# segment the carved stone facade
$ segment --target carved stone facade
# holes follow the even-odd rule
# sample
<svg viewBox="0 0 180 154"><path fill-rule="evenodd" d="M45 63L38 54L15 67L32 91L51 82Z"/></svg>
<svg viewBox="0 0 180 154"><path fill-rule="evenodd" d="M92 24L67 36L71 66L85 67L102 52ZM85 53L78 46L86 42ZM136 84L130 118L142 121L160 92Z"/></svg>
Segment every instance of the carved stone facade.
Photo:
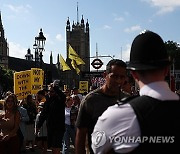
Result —
<svg viewBox="0 0 180 154"><path fill-rule="evenodd" d="M52 54L51 52L50 59L50 64L47 64L43 63L43 67L44 71L49 72L51 80L52 81L57 79L62 81L63 84L68 85L69 89L75 86L79 87L79 81L83 79L82 72L90 72L90 35L88 19L85 23L82 15L81 22L77 20L76 24L73 20L72 26L69 19L70 18L68 18L66 26L66 50L67 48L66 55L67 53L66 61L69 66L70 66L71 70L72 71L60 71L60 69L59 54L57 59L58 59L56 64L53 64L52 58ZM1 11L0 13L0 65L6 68L8 68L17 71L22 71L36 66L33 58L34 58L32 53L31 55L31 50L29 49L28 48L27 53L25 56L26 59L22 59L14 57L9 57L9 48L6 38L5 40L4 30L1 17ZM76 71L72 68L71 64L71 60L68 57L68 53L69 53L68 49L69 43L85 63L85 65L79 65L78 67L81 71L79 75L77 75ZM21 64L23 63L24 65Z"/></svg>
<svg viewBox="0 0 180 154"><path fill-rule="evenodd" d="M76 72L72 67L71 65L71 61L68 57L69 51L68 52L69 43L85 63L85 65L79 65L78 67L82 73L84 71L90 71L90 39L89 26L88 19L86 23L84 23L83 15L80 23L78 20L75 24L74 20L72 25L73 26L71 26L69 18L68 18L66 26L66 39L67 57L66 61L69 66L70 66L71 70L72 71L69 71L63 72L63 76L65 84L66 84L72 88L73 86L77 86L78 87L79 80L81 80L81 72L79 76Z"/></svg>
<svg viewBox="0 0 180 154"><path fill-rule="evenodd" d="M7 38L6 40L5 38L4 30L1 17L1 11L0 13L0 65L6 68L8 68L8 61L9 51L9 47L7 42Z"/></svg>

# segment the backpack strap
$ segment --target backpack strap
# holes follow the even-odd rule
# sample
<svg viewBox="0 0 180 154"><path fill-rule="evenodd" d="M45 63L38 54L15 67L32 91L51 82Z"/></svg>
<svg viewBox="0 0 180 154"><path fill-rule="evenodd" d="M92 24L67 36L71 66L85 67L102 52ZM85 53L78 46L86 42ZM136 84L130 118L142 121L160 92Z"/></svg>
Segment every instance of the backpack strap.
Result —
<svg viewBox="0 0 180 154"><path fill-rule="evenodd" d="M118 106L128 103L132 100L138 97L139 97L139 95L135 95L133 96L122 98L119 102L119 99L117 102Z"/></svg>

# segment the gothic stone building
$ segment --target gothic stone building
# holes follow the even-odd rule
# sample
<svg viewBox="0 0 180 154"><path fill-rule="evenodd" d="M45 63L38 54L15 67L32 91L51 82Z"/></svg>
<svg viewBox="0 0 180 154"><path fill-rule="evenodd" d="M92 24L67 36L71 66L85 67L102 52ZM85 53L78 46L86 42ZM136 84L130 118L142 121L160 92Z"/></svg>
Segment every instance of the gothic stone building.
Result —
<svg viewBox="0 0 180 154"><path fill-rule="evenodd" d="M71 88L75 86L78 87L79 81L83 79L81 75L82 72L87 71L89 72L90 70L90 41L89 30L89 26L88 19L86 23L85 23L82 15L81 23L77 20L76 24L73 20L73 22L72 26L71 26L69 18L68 18L66 26L66 39L67 57L66 61L69 66L70 66L71 70L72 71L68 71L62 72L63 74L63 79L65 83L66 84ZM69 50L68 52L69 43L85 63L85 65L82 65L78 66L81 72L78 76L76 72L72 67L71 64L71 61L68 56L69 54Z"/></svg>
<svg viewBox="0 0 180 154"><path fill-rule="evenodd" d="M83 15L80 23L77 19L77 23L73 22L72 26L71 26L69 18L68 18L66 26L66 46L67 52L66 50L67 55L66 60L67 64L71 67L71 71L61 71L60 69L59 54L57 57L57 63L53 64L52 58L52 54L51 52L50 59L50 64L43 63L42 65L42 69L44 70L46 75L45 80L46 78L48 84L54 80L61 80L63 84L65 84L70 88L74 87L75 86L79 87L79 80L83 80L82 73L83 72L89 72L90 70L90 41L89 30L89 26L88 19L86 23L84 22ZM21 71L28 70L36 66L33 58L33 54L31 54L31 50L29 49L28 48L27 53L25 56L26 59L22 59L9 56L9 49L7 41L7 39L5 39L4 30L1 17L1 12L0 15L0 66L11 69L15 71ZM72 47L83 60L86 64L78 66L81 72L80 75L77 75L76 71L72 68L71 64L71 60L69 59L68 54L69 53L68 49L69 43Z"/></svg>
<svg viewBox="0 0 180 154"><path fill-rule="evenodd" d="M9 54L9 47L7 41L7 39L5 39L4 29L3 27L1 15L1 11L0 14L0 67L8 68L9 69L16 71L21 71L30 70L31 68L35 68L35 63L33 60L33 54L31 54L31 50L29 49L28 48L27 53L25 56L26 59L22 59L14 57L10 57ZM45 72L45 83L48 84L52 82L52 81L60 78L60 73L59 66L56 65L58 64L53 64L52 59L52 54L51 52L50 59L50 64L43 63L42 66L42 68Z"/></svg>
<svg viewBox="0 0 180 154"><path fill-rule="evenodd" d="M0 65L5 66L3 67L8 68L8 63L9 49L7 41L7 39L5 39L4 29L3 26L1 18L1 11L0 13Z"/></svg>

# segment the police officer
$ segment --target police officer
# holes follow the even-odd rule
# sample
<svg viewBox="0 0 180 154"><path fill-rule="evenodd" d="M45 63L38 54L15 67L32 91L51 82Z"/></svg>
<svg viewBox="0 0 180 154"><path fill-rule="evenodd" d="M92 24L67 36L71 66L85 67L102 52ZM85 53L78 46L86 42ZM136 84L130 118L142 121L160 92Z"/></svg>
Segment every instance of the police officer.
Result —
<svg viewBox="0 0 180 154"><path fill-rule="evenodd" d="M179 96L170 90L168 83L164 81L169 69L170 62L168 56L164 43L161 37L157 34L151 31L144 31L135 38L132 44L130 54L130 61L126 69L131 69L131 74L139 86L140 90L140 97L132 98L108 108L99 118L92 135L92 146L94 153L103 154L110 151L114 153L136 153L140 154L165 153L179 153L180 151L179 145L180 135L179 131L180 129L179 121L180 117L180 105Z"/></svg>

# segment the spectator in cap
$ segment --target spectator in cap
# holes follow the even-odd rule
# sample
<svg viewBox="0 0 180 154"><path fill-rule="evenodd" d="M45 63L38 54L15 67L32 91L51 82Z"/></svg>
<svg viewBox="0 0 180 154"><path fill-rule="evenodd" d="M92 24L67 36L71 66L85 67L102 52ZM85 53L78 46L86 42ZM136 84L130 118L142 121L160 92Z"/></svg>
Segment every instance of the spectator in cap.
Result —
<svg viewBox="0 0 180 154"><path fill-rule="evenodd" d="M92 146L94 153L103 154L110 151L114 153L153 154L151 153L179 153L180 151L179 144L180 146L180 132L179 134L180 126L179 124L180 114L179 110L180 106L179 96L170 90L168 83L164 81L165 77L168 73L170 61L169 60L165 45L161 37L157 34L151 31L144 31L135 38L132 44L130 54L130 61L127 68L131 70L131 73L140 88L139 97L127 99L107 109L98 120L94 129L92 136ZM114 139L120 138L123 139L118 141ZM99 136L102 140L97 140ZM168 140L164 141L166 137Z"/></svg>

